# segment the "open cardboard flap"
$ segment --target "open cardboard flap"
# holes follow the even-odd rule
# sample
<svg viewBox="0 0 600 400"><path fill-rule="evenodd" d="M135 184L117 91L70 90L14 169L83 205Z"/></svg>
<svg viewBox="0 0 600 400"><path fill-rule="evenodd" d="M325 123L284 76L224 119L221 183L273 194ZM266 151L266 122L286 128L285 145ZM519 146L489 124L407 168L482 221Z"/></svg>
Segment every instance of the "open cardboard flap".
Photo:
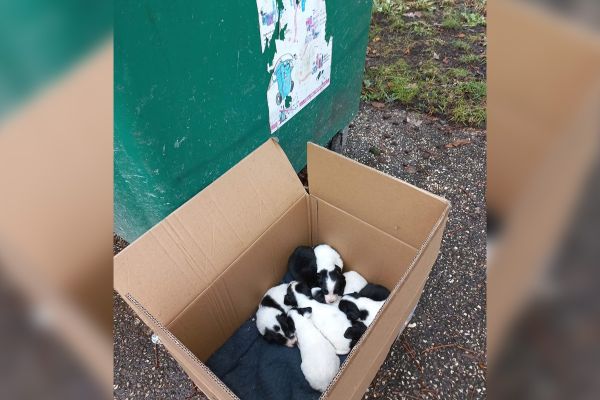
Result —
<svg viewBox="0 0 600 400"><path fill-rule="evenodd" d="M309 142L307 149L307 163L310 194L350 214L398 239L411 247L418 249L422 244L439 217L450 204L447 200L424 191L407 183ZM403 207L393 207L398 203L402 203Z"/></svg>
<svg viewBox="0 0 600 400"><path fill-rule="evenodd" d="M114 268L114 287L124 297L129 294L138 301L162 324L167 325L210 285L262 234L283 214L307 194L281 147L273 140L269 140L254 151L226 173L155 226L115 257Z"/></svg>

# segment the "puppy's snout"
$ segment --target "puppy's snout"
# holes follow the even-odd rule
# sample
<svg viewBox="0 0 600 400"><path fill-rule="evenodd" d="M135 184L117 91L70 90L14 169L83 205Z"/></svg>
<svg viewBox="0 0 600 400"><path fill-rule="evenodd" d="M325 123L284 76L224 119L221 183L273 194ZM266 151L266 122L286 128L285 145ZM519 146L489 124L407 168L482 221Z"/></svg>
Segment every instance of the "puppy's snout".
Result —
<svg viewBox="0 0 600 400"><path fill-rule="evenodd" d="M339 296L334 294L329 294L325 296L325 299L326 303L331 304L337 301Z"/></svg>
<svg viewBox="0 0 600 400"><path fill-rule="evenodd" d="M286 346L291 348L295 346L297 342L297 337L293 337L292 339L288 339L286 343Z"/></svg>

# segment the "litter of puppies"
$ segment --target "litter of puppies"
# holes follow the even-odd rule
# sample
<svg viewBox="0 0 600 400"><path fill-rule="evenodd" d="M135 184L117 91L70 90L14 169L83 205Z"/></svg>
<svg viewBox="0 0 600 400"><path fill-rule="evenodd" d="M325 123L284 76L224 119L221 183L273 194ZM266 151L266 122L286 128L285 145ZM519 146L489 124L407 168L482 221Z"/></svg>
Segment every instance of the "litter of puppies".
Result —
<svg viewBox="0 0 600 400"><path fill-rule="evenodd" d="M344 264L340 254L328 244L321 244L314 247L300 246L293 251L288 260L288 269L294 281L270 288L263 297L256 313L256 325L263 338L274 345L283 345L289 347L298 346L301 356L301 370L306 380L313 389L324 392L337 373L340 367L338 355L347 355L372 322L390 293L388 289L380 285L369 283L356 271L343 272Z"/></svg>

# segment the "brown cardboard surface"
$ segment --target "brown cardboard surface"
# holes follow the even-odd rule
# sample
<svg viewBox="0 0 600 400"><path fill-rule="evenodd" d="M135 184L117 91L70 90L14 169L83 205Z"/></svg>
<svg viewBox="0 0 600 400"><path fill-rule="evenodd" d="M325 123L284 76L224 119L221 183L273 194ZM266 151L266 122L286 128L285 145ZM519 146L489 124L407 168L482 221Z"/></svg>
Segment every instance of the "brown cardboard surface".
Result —
<svg viewBox="0 0 600 400"><path fill-rule="evenodd" d="M288 255L300 244L309 244L309 230L307 217L307 201L302 198L237 259L227 270L169 325L169 329L193 352L204 362L215 351L248 319L252 316L265 292L279 282L286 272Z"/></svg>
<svg viewBox="0 0 600 400"><path fill-rule="evenodd" d="M228 266L298 199L305 196L305 192L285 154L275 141L270 139L225 174L183 205L120 253L115 259L114 274L114 286L120 294L130 293L153 315L164 324L171 322L184 308L216 279Z"/></svg>
<svg viewBox="0 0 600 400"><path fill-rule="evenodd" d="M337 248L343 256L348 270L357 270L369 280L393 288L392 294L374 322L350 355L325 398L342 400L360 398L384 359L392 343L416 304L438 252L449 206L447 201L313 145L308 148L315 191L308 196L293 173L261 173L262 169L282 169L272 163L283 163L279 147L272 141L249 156L253 162L243 161L227 174L215 190L212 185L135 242L116 259L115 283L123 294L129 294L127 300L157 334L171 353L193 380L211 399L231 399L236 397L202 363L231 336L238 327L254 313L263 293L278 282L285 272L289 254L298 245L325 242ZM246 176L253 175L270 176L257 183ZM239 191L237 186L248 182L254 189ZM254 207L270 206L257 213ZM363 187L372 194L362 196ZM370 196L378 199L369 204Z"/></svg>
<svg viewBox="0 0 600 400"><path fill-rule="evenodd" d="M326 398L331 399L337 398L334 396L342 396L338 398L344 398L350 400L356 400L361 399L377 373L380 367L386 359L391 347L404 328L407 321L405 320L400 324L400 328L396 331L390 332L386 340L372 350L373 353L368 361L371 365L362 365L362 371L357 371L356 379L348 382L341 383L345 386L350 385L346 393L337 393L337 390ZM406 308L412 311L420 299L423 287L415 289L415 295ZM351 396L349 397L342 397L344 396Z"/></svg>
<svg viewBox="0 0 600 400"><path fill-rule="evenodd" d="M237 398L212 372L163 325L158 321L134 298L130 295L126 295L125 299L142 319L153 331L160 338L161 342L169 352L177 361L198 387L200 387L207 396L212 399L228 400Z"/></svg>
<svg viewBox="0 0 600 400"><path fill-rule="evenodd" d="M390 235L323 201L316 199L312 203L311 213L313 217L312 232L313 245L324 243L331 245L343 255L344 265L344 270L356 270L370 282L381 284L389 288L393 288L406 271L417 252L415 248Z"/></svg>
<svg viewBox="0 0 600 400"><path fill-rule="evenodd" d="M437 225L430 229L430 239L423 246L420 253L414 258L409 269L395 286L388 300L373 323L350 354L347 360L342 366L342 372L332 384L327 393L327 399L349 399L356 395L356 390L360 389L364 390L370 381L362 380L361 377L375 375L393 340L397 335L416 304L415 298L419 298L430 271L438 255L442 236L447 219L447 211L443 211L443 215L438 215ZM382 357L381 352L382 346L385 350Z"/></svg>
<svg viewBox="0 0 600 400"><path fill-rule="evenodd" d="M441 198L413 186L407 183L316 145L309 143L307 149L307 163L310 194L323 200L374 226L414 247L419 247L448 203Z"/></svg>

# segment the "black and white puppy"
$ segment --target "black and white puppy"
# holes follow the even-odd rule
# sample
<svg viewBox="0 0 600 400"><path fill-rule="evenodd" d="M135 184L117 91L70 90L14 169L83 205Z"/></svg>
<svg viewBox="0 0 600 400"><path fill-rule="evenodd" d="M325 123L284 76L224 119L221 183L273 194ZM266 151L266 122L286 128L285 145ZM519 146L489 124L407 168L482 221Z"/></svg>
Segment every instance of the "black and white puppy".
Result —
<svg viewBox="0 0 600 400"><path fill-rule="evenodd" d="M373 321L376 315L385 302L386 301L376 301L366 297L362 297L356 293L353 293L343 296L338 305L338 307L347 317L351 321L359 321L364 323L368 327Z"/></svg>
<svg viewBox="0 0 600 400"><path fill-rule="evenodd" d="M293 308L287 313L295 323L298 342L298 346L301 356L301 369L307 381L312 388L321 392L324 392L339 370L340 365L340 361L333 346L321 333L315 326L311 320L312 308Z"/></svg>
<svg viewBox="0 0 600 400"><path fill-rule="evenodd" d="M351 349L353 337L352 332L346 333L352 326L351 322L339 308L318 302L311 297L311 290L306 283L293 281L288 287L284 302L288 306L299 308L305 308L309 307L313 310L311 320L315 326L321 333L335 348L336 354L341 355L347 354Z"/></svg>
<svg viewBox="0 0 600 400"><path fill-rule="evenodd" d="M310 287L320 287L326 303L331 304L339 300L343 294L346 283L344 275L342 274L343 266L343 262L339 253L330 246L325 244L322 244L312 248L305 246L301 246L295 249L288 261L288 268L293 278L297 281L306 283Z"/></svg>
<svg viewBox="0 0 600 400"><path fill-rule="evenodd" d="M287 292L287 288L288 284L281 284L268 290L263 297L256 314L256 324L260 333L267 341L289 347L293 347L297 343L296 332L294 322L287 314L291 307L285 305L284 298Z"/></svg>

